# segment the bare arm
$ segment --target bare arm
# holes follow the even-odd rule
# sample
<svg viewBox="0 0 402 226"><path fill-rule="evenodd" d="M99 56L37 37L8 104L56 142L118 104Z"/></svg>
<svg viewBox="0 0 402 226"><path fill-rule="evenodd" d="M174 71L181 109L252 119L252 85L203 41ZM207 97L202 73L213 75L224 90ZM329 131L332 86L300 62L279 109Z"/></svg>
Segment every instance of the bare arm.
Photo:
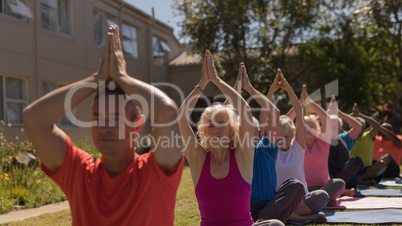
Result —
<svg viewBox="0 0 402 226"><path fill-rule="evenodd" d="M352 141L356 140L359 136L363 128L361 123L353 117L339 110L338 113L338 114L343 120L344 121L349 124L351 128L349 131L349 136Z"/></svg>
<svg viewBox="0 0 402 226"><path fill-rule="evenodd" d="M310 105L312 109L320 118L322 122L321 123L321 129L322 139L327 142L329 143L331 139L332 135L332 130L330 126L331 126L330 117L328 113L320 106L309 98L307 95L305 104L308 105Z"/></svg>
<svg viewBox="0 0 402 226"><path fill-rule="evenodd" d="M296 131L295 138L296 140L303 149L305 149L306 145L306 130L304 124L304 119L301 107L296 95L294 91L290 85L284 77L279 68L278 70L280 74L280 80L283 85L284 90L287 92L291 102L293 106L294 111L296 115Z"/></svg>
<svg viewBox="0 0 402 226"><path fill-rule="evenodd" d="M274 94L280 87L280 83L278 73L277 73L273 82L267 94L267 97L270 102L273 103L273 98ZM269 124L267 121L268 120L268 116L267 114L263 114L263 111L260 115L260 123L263 124L263 125L268 123ZM265 131L261 131L262 134ZM263 127L266 129L268 128ZM264 110L265 109L261 110L264 111Z"/></svg>
<svg viewBox="0 0 402 226"><path fill-rule="evenodd" d="M287 112L286 117L287 115L290 119L295 120L296 116L296 113L293 107Z"/></svg>
<svg viewBox="0 0 402 226"><path fill-rule="evenodd" d="M384 127L380 125L380 123L371 117L365 115L359 112L359 111L356 104L355 105L353 113L353 116L358 117L356 116L363 118L371 127L372 125L372 129L370 132L371 138L374 140L379 131L385 136L392 141L395 146L400 147L402 146L401 140L392 132Z"/></svg>
<svg viewBox="0 0 402 226"><path fill-rule="evenodd" d="M306 99L308 95L307 93L306 84L303 84L302 89L302 94L301 92L299 103L300 103L300 107L304 106ZM291 119L294 120L296 117L296 111L295 113L293 106L288 112L286 115Z"/></svg>
<svg viewBox="0 0 402 226"><path fill-rule="evenodd" d="M69 85L62 87L51 92L40 98L29 105L23 110L22 116L29 136L42 163L50 172L55 173L63 163L66 152L67 144L67 136L64 131L59 128L56 124L58 120L68 113L65 108L66 101L71 101L71 109L75 108L80 103L96 91L98 88L99 81L105 81L109 79L108 67L109 61L109 44L111 41L108 35L106 42L104 51L98 71L92 75L84 79Z"/></svg>
<svg viewBox="0 0 402 226"><path fill-rule="evenodd" d="M268 134L266 135L271 135L269 138L274 145L277 141L279 134L279 121L280 113L278 109L268 98L253 87L250 82L245 68L244 67L243 80L243 88L259 103L262 108L261 114L265 114L265 119L269 119L268 126L264 125L263 129L266 130L261 132L264 133ZM265 121L260 123L265 124Z"/></svg>
<svg viewBox="0 0 402 226"><path fill-rule="evenodd" d="M180 136L180 132L177 117L178 119L178 109L174 101L171 99L163 92L157 88L147 83L141 81L128 75L126 71L126 64L123 53L119 33L117 26L111 26L113 29L113 41L111 44L111 58L109 68L112 79L124 90L127 95L131 96L137 105L142 109L146 111L148 110L148 115L154 125L152 134L155 139L158 140L163 138ZM152 147L154 151L153 155L156 161L164 172L167 173L174 172L178 163L182 157L181 146L169 145L169 147Z"/></svg>
<svg viewBox="0 0 402 226"><path fill-rule="evenodd" d="M253 141L254 137L252 116L250 107L237 91L224 82L217 74L211 53L207 49L206 53L207 61L207 72L210 79L220 90L226 97L234 107L239 113L239 135L238 137L243 139L247 138L241 146L239 142L235 142L239 145L235 148L239 151L235 151L235 157L241 174L244 180L251 184L253 175L254 147Z"/></svg>
<svg viewBox="0 0 402 226"><path fill-rule="evenodd" d="M243 66L244 68L244 64L242 61L240 64L239 71L235 84L234 89L239 93L240 93L243 86L243 80L242 71L240 70Z"/></svg>
<svg viewBox="0 0 402 226"><path fill-rule="evenodd" d="M239 120L240 124L239 129L239 134L244 135L249 134L253 134L253 123L252 119L251 110L249 106L245 100L240 96L238 92L231 87L221 79L218 77L211 54L208 49L206 53L207 61L207 69L208 75L211 80L220 90L239 113ZM249 151L254 153L254 149L248 146L250 145L244 145L243 147L239 147L241 151ZM250 135L250 139L252 138Z"/></svg>
<svg viewBox="0 0 402 226"><path fill-rule="evenodd" d="M242 61L240 64L238 76L237 75L236 81L234 87L234 88L240 95L241 91L243 84L243 77L241 68L244 67L244 63ZM224 102L224 104L229 104L229 100L227 98ZM204 59L206 59L205 57Z"/></svg>
<svg viewBox="0 0 402 226"><path fill-rule="evenodd" d="M182 133L182 137L184 145L183 150L186 157L191 167L193 167L201 169L203 162L198 160L205 160L206 152L199 142L198 142L194 133L189 123L190 116L199 98L202 93L201 90L204 90L208 83L209 79L206 73L206 57L204 57L204 61L202 69L202 76L197 88L196 86L179 108L180 113L179 122L180 129Z"/></svg>
<svg viewBox="0 0 402 226"><path fill-rule="evenodd" d="M267 98L272 102L273 100L273 96L275 92L281 88L281 85L280 78L277 70L277 73L273 82L271 85L271 86L267 94Z"/></svg>

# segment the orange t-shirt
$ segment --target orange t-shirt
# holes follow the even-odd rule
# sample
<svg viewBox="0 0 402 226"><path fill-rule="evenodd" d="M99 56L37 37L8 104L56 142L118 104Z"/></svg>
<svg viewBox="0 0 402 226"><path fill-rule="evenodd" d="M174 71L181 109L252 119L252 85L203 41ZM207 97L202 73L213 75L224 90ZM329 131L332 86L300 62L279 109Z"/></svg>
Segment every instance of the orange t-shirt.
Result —
<svg viewBox="0 0 402 226"><path fill-rule="evenodd" d="M136 154L135 159L127 168L124 172L113 178L109 176L99 158L94 162L91 155L72 145L70 138L67 136L67 151L62 165L57 172L53 174L43 165L41 166L43 171L53 180L57 183L66 195L69 201L71 212L73 225L174 225L174 211L177 191L182 174L184 162L182 157L174 174L169 176L165 175L153 157L152 152L139 156Z"/></svg>
<svg viewBox="0 0 402 226"><path fill-rule="evenodd" d="M391 155L392 157L395 161L398 166L400 166L402 158L402 148L399 148L394 145L391 140L383 140L382 136L377 136L374 143L373 154L373 160L377 161L382 155L387 154ZM395 135L401 140L402 140L402 136L400 135Z"/></svg>

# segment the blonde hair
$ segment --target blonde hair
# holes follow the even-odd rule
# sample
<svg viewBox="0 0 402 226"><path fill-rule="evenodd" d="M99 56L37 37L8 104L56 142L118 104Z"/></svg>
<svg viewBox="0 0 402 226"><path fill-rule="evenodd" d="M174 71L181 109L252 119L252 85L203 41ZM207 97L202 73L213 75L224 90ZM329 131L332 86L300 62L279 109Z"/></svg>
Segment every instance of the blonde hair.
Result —
<svg viewBox="0 0 402 226"><path fill-rule="evenodd" d="M317 131L321 131L321 130L318 119L316 115L307 115L309 116L304 116L304 120L307 124L307 122L312 122L315 126L316 127L312 129L315 129Z"/></svg>
<svg viewBox="0 0 402 226"><path fill-rule="evenodd" d="M206 108L202 114L200 120L198 124L198 134L201 140L201 145L206 149L204 150L210 151L210 148L205 135L205 131L207 126L208 126L210 121L217 115L221 113L226 113L229 119L228 124L230 127L231 134L230 135L230 147L233 148L236 146L235 141L236 134L238 134L239 130L239 121L236 113L234 108L231 106L224 105L218 104L220 105L213 105Z"/></svg>

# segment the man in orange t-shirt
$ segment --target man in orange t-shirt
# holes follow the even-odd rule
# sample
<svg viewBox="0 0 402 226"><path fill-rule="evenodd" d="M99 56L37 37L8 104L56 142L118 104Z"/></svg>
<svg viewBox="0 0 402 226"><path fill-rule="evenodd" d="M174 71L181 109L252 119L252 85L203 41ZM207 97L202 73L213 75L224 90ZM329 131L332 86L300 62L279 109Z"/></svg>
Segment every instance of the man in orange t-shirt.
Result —
<svg viewBox="0 0 402 226"><path fill-rule="evenodd" d="M373 160L375 161L384 159L384 156L389 156L390 160L389 165L384 174L384 177L398 177L400 172L400 166L402 158L402 135L395 135L391 125L388 123L384 123L380 125L389 131L383 132L380 129L381 136L377 136L374 143L373 154Z"/></svg>
<svg viewBox="0 0 402 226"><path fill-rule="evenodd" d="M42 170L59 185L69 200L73 225L173 225L176 196L183 168L180 133L177 121L178 113L176 104L163 92L152 86L128 75L117 26L110 26L100 66L97 72L86 78L53 91L26 107L23 112L23 117L29 136L42 163ZM95 97L92 106L92 122L91 122L93 142L102 155L101 159L93 159L91 155L73 146L69 136L55 124L69 111L71 106L75 107L96 91L99 91ZM146 111L154 126L153 137L157 143L152 152L139 156L135 153L135 137L141 131L146 117L140 113L138 107ZM106 81L114 81L106 83L106 87L101 85ZM80 126L86 122L78 122Z"/></svg>

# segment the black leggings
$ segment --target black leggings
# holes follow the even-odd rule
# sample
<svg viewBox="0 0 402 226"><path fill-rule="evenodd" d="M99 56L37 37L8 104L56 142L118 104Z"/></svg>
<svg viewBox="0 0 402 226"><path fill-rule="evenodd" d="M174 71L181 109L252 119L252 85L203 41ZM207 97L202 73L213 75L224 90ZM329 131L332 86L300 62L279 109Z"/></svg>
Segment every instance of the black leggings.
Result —
<svg viewBox="0 0 402 226"><path fill-rule="evenodd" d="M298 179L291 178L284 182L278 189L274 196L269 202L265 203L251 203L251 213L252 217L255 221L261 218L268 220L271 219L277 219L285 223L290 216L297 208L305 195L305 190L303 185Z"/></svg>
<svg viewBox="0 0 402 226"><path fill-rule="evenodd" d="M346 189L356 188L358 181L358 176L362 171L364 167L363 163L360 157L356 156L351 157L346 163L344 168L342 170L335 174L333 178L338 178L343 179L346 185Z"/></svg>

